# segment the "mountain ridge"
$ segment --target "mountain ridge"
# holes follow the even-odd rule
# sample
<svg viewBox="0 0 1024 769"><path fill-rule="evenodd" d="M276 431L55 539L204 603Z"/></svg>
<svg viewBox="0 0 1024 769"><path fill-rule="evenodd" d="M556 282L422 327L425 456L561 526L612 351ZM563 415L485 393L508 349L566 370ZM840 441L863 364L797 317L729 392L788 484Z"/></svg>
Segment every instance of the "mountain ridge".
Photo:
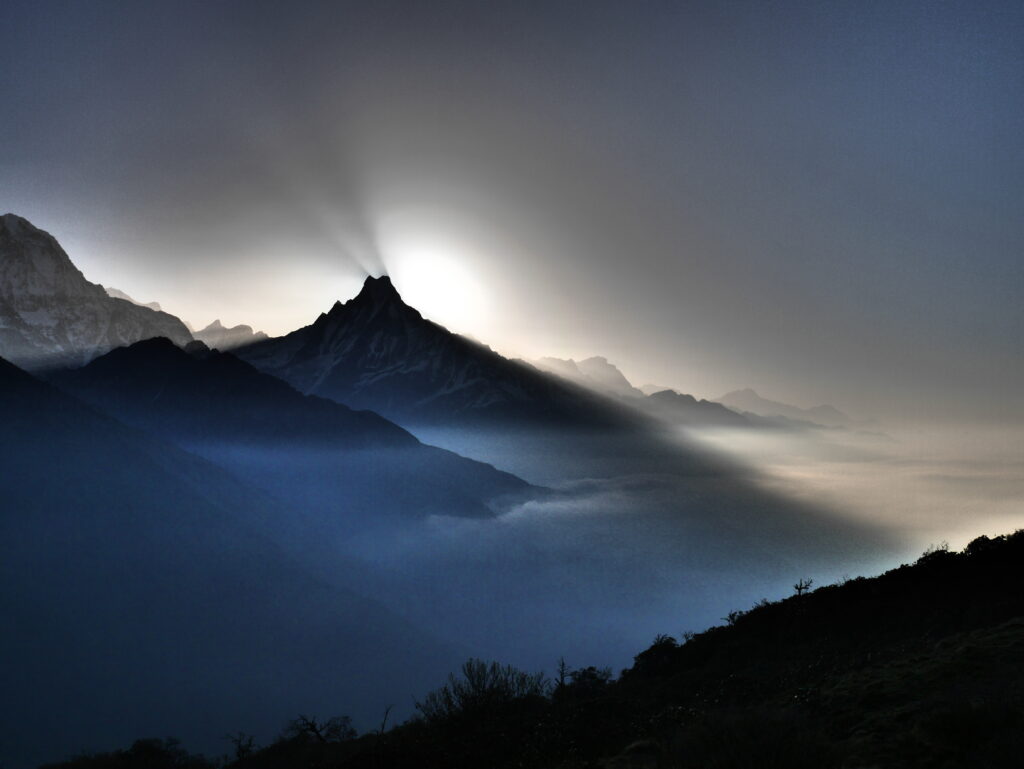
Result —
<svg viewBox="0 0 1024 769"><path fill-rule="evenodd" d="M288 381L302 392L328 397L355 408L369 408L401 423L539 421L557 424L624 425L635 419L624 408L586 389L544 373L525 363L506 359L488 347L451 332L424 317L403 301L388 276L367 278L359 294L346 302L337 302L310 325L280 337L238 348L233 352L260 369Z"/></svg>
<svg viewBox="0 0 1024 769"><path fill-rule="evenodd" d="M351 515L352 508L369 512L375 508L476 517L489 517L500 500L539 490L519 478L489 465L420 442L409 432L372 411L353 409L329 399L300 393L284 381L261 371L230 353L209 350L196 341L187 351L160 337L113 350L81 368L55 372L49 379L66 391L122 421L154 433L234 471L258 487L289 499L307 499L309 507L330 515ZM314 466L323 468L321 473L309 473Z"/></svg>
<svg viewBox="0 0 1024 769"><path fill-rule="evenodd" d="M256 331L249 325L241 324L231 327L225 327L218 318L205 327L192 333L194 338L203 342L211 348L228 351L238 347L267 339L268 335L261 331Z"/></svg>
<svg viewBox="0 0 1024 769"><path fill-rule="evenodd" d="M853 419L831 405L820 405L809 408L802 408L781 402L763 398L753 388L746 388L733 391L713 400L735 410L746 411L765 417L782 417L799 421L811 422L829 427L850 426L855 423Z"/></svg>
<svg viewBox="0 0 1024 769"><path fill-rule="evenodd" d="M184 324L173 315L110 296L102 286L89 282L74 264L54 237L18 215L8 213L0 216L0 356L28 369L39 370L70 365L82 365L98 355L120 345L155 336L165 336L184 346L193 338Z"/></svg>

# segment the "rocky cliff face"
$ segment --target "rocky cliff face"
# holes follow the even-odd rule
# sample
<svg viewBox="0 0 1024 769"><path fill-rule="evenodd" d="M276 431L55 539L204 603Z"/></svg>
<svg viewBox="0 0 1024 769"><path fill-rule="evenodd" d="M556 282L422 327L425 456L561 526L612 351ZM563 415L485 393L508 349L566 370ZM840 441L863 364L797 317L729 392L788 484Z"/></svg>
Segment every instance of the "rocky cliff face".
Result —
<svg viewBox="0 0 1024 769"><path fill-rule="evenodd" d="M174 316L109 296L102 286L89 282L75 266L55 238L15 214L0 215L0 356L30 370L81 365L115 347L154 337L166 337L178 344L187 344L193 338L184 324Z"/></svg>

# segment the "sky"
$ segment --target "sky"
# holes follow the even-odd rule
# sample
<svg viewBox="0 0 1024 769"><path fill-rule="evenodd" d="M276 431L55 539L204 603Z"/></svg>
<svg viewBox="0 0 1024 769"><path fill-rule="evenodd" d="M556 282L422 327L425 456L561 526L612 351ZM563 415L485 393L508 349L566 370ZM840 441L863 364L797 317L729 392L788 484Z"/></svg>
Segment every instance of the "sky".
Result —
<svg viewBox="0 0 1024 769"><path fill-rule="evenodd" d="M337 300L352 297L366 274L389 273L404 297L431 318L511 356L609 357L638 385L653 381L709 398L743 386L802 406L830 402L859 417L1009 421L1024 420L1024 10L1017 2L431 2L229 2L133 3L6 0L0 62L0 205L54 234L89 279L161 305L194 325L246 323L276 335L307 324Z"/></svg>

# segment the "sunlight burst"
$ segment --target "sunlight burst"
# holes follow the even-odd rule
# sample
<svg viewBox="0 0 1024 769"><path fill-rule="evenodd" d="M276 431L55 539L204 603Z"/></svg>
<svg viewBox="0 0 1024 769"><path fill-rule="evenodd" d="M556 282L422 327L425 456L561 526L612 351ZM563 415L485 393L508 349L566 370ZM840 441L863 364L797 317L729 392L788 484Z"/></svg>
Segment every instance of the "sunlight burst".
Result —
<svg viewBox="0 0 1024 769"><path fill-rule="evenodd" d="M396 240L388 244L386 258L389 273L406 302L422 311L425 316L457 331L478 333L488 314L488 301L484 285L470 269L471 260L464 249L457 244L445 239L416 236Z"/></svg>

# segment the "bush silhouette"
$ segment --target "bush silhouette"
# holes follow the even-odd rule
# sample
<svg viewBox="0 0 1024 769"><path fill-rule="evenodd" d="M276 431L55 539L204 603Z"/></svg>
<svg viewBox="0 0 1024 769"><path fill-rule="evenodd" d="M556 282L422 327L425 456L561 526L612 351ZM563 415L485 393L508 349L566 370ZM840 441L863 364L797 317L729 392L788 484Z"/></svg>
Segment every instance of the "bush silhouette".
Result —
<svg viewBox="0 0 1024 769"><path fill-rule="evenodd" d="M427 694L423 701L416 703L416 707L427 721L439 721L461 714L486 710L519 699L530 697L544 697L548 692L550 687L543 673L529 673L521 671L510 665L503 666L496 662L487 662L472 658L463 664L460 678L450 673L448 684Z"/></svg>

